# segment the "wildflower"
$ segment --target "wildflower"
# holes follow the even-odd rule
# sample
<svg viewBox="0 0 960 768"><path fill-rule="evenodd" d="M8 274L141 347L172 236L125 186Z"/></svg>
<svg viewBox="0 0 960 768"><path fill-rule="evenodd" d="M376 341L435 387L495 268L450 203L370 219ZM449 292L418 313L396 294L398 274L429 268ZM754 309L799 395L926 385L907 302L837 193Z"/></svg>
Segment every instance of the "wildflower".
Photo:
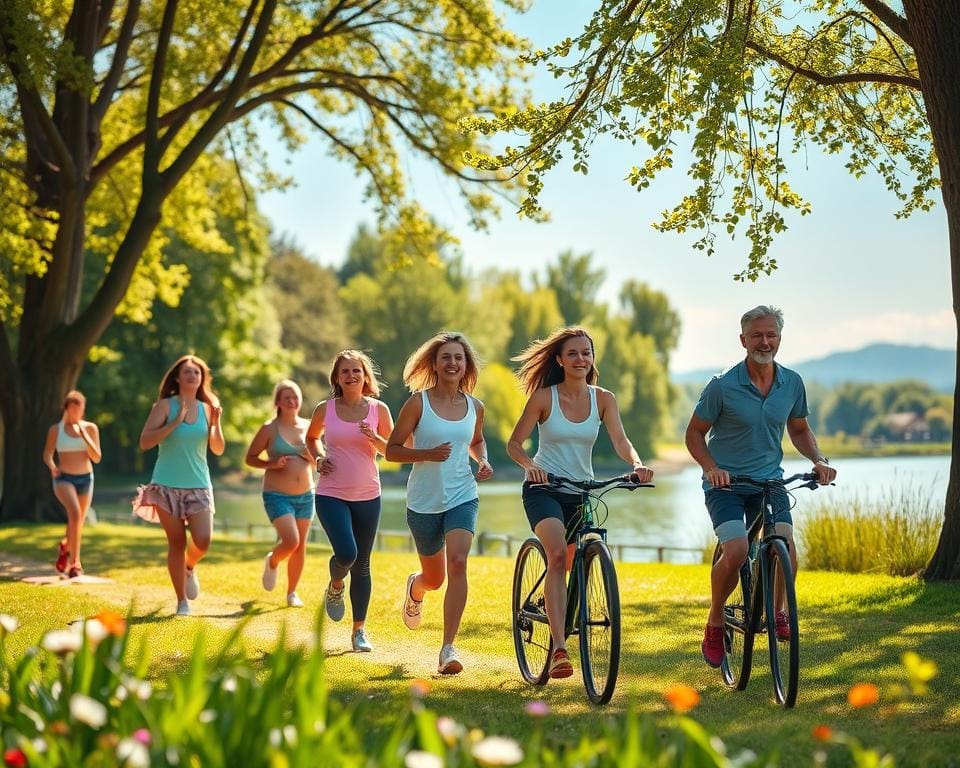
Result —
<svg viewBox="0 0 960 768"><path fill-rule="evenodd" d="M431 684L429 680L423 679L415 679L410 686L411 695L416 698L423 698L430 692Z"/></svg>
<svg viewBox="0 0 960 768"><path fill-rule="evenodd" d="M523 752L518 743L512 739L498 736L491 736L485 738L473 745L472 750L473 757L483 766L506 766L518 764L523 760Z"/></svg>
<svg viewBox="0 0 960 768"><path fill-rule="evenodd" d="M0 637L13 632L17 630L19 626L19 620L14 616L0 612Z"/></svg>
<svg viewBox="0 0 960 768"><path fill-rule="evenodd" d="M693 688L683 684L677 683L669 686L664 690L663 695L675 712L682 714L689 712L699 704L700 698L699 693Z"/></svg>
<svg viewBox="0 0 960 768"><path fill-rule="evenodd" d="M83 694L75 693L70 698L69 706L71 717L75 720L96 729L100 728L107 722L107 711L103 704L96 700Z"/></svg>
<svg viewBox="0 0 960 768"><path fill-rule="evenodd" d="M152 737L150 731L145 728L141 728L134 731L131 738L144 745L149 745L152 741Z"/></svg>
<svg viewBox="0 0 960 768"><path fill-rule="evenodd" d="M417 750L412 750L405 755L404 760L404 765L408 768L443 768L443 762L442 758L435 754L428 752Z"/></svg>
<svg viewBox="0 0 960 768"><path fill-rule="evenodd" d="M902 662L906 670L912 691L916 696L925 695L928 691L928 683L938 674L938 667L934 661L924 659L911 650L902 655Z"/></svg>
<svg viewBox="0 0 960 768"><path fill-rule="evenodd" d="M879 701L879 692L877 686L871 683L858 683L849 690L847 698L850 705L855 708L862 708L871 706L875 704Z"/></svg>
<svg viewBox="0 0 960 768"><path fill-rule="evenodd" d="M454 719L448 716L442 716L437 719L437 729L446 744L452 747L457 743L465 731L464 727L456 722Z"/></svg>
<svg viewBox="0 0 960 768"><path fill-rule="evenodd" d="M94 647L100 644L109 634L105 626L98 620L94 618L84 622L84 631L88 641Z"/></svg>
<svg viewBox="0 0 960 768"><path fill-rule="evenodd" d="M49 724L48 728L51 733L58 736L67 736L70 731L69 727L63 720L58 720Z"/></svg>
<svg viewBox="0 0 960 768"><path fill-rule="evenodd" d="M535 717L543 717L550 713L550 707L546 702L539 700L535 700L527 703L524 707L525 712L529 715Z"/></svg>
<svg viewBox="0 0 960 768"><path fill-rule="evenodd" d="M108 634L117 637L122 636L126 630L126 620L120 613L106 609L101 611L94 617L104 628Z"/></svg>
<svg viewBox="0 0 960 768"><path fill-rule="evenodd" d="M222 686L223 690L229 693L233 693L236 692L237 686L237 681L236 677L232 675L229 675L223 679Z"/></svg>
<svg viewBox="0 0 960 768"><path fill-rule="evenodd" d="M285 741L289 746L294 747L297 745L298 735L296 726L289 724L284 726L282 730L283 736Z"/></svg>
<svg viewBox="0 0 960 768"><path fill-rule="evenodd" d="M207 724L213 722L217 717L217 712L212 709L205 709L200 712L198 716L198 720L200 723Z"/></svg>
<svg viewBox="0 0 960 768"><path fill-rule="evenodd" d="M9 748L3 752L4 765L8 768L26 768L27 764L27 756L23 751L17 748Z"/></svg>
<svg viewBox="0 0 960 768"><path fill-rule="evenodd" d="M66 630L54 630L47 633L41 641L41 646L46 650L61 656L78 651L82 645L82 636L75 629L68 629Z"/></svg>
<svg viewBox="0 0 960 768"><path fill-rule="evenodd" d="M820 724L813 728L811 734L814 739L821 742L828 742L832 739L834 734L833 729L829 726L824 724Z"/></svg>
<svg viewBox="0 0 960 768"><path fill-rule="evenodd" d="M118 743L116 750L117 757L120 763L126 768L149 768L150 764L150 756L147 747L139 741L132 738L125 738Z"/></svg>

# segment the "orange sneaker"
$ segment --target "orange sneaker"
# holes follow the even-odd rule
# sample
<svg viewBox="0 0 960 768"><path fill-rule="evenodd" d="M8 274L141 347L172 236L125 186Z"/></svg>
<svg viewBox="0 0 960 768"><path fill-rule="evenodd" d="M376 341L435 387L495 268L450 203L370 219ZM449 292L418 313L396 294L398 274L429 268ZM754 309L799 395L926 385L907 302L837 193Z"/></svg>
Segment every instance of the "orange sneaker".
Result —
<svg viewBox="0 0 960 768"><path fill-rule="evenodd" d="M55 564L55 569L60 573L66 572L70 556L70 554L67 548L67 539L65 538L60 541L59 546L58 555Z"/></svg>
<svg viewBox="0 0 960 768"><path fill-rule="evenodd" d="M570 677L573 673L573 667L568 652L564 649L556 649L552 655L549 668L549 676L554 679Z"/></svg>

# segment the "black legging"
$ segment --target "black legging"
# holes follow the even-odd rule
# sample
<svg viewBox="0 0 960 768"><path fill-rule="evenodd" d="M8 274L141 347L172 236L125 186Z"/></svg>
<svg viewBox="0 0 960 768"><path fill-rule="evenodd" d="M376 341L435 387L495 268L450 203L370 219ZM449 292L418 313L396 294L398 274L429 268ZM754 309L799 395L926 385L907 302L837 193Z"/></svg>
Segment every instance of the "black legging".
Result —
<svg viewBox="0 0 960 768"><path fill-rule="evenodd" d="M354 622L365 621L372 589L370 570L370 555L374 544L380 516L381 497L363 501L348 501L328 496L316 495L317 515L330 541L334 552L329 564L331 578L340 581L351 573L350 594Z"/></svg>

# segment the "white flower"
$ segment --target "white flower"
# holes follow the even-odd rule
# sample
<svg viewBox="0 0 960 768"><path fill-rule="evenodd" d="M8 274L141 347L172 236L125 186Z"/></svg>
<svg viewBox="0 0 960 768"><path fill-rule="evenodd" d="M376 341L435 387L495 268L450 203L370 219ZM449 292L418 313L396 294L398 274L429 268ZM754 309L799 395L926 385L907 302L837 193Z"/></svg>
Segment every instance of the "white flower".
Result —
<svg viewBox="0 0 960 768"><path fill-rule="evenodd" d="M442 758L437 755L424 751L414 750L407 753L404 758L404 763L407 768L443 768L444 764Z"/></svg>
<svg viewBox="0 0 960 768"><path fill-rule="evenodd" d="M18 619L14 616L0 612L0 631L0 636L11 633L17 630L20 624Z"/></svg>
<svg viewBox="0 0 960 768"><path fill-rule="evenodd" d="M223 679L222 686L223 690L229 693L234 693L237 688L237 681L235 676L231 675Z"/></svg>
<svg viewBox="0 0 960 768"><path fill-rule="evenodd" d="M48 651L61 655L78 651L82 646L82 637L80 633L74 629L69 629L65 630L55 630L47 633L41 641L41 647Z"/></svg>
<svg viewBox="0 0 960 768"><path fill-rule="evenodd" d="M83 694L76 693L71 696L69 704L70 713L73 719L89 726L95 729L101 728L107 721L107 711L103 704Z"/></svg>
<svg viewBox="0 0 960 768"><path fill-rule="evenodd" d="M269 741L271 745L275 748L279 748L282 743L282 736L281 732L279 728L272 728L269 733Z"/></svg>
<svg viewBox="0 0 960 768"><path fill-rule="evenodd" d="M287 744L294 748L297 745L298 735L296 727L293 725L287 725L283 727L283 737Z"/></svg>
<svg viewBox="0 0 960 768"><path fill-rule="evenodd" d="M120 683L115 691L114 695L121 702L126 700L129 694L127 687Z"/></svg>
<svg viewBox="0 0 960 768"><path fill-rule="evenodd" d="M204 709L199 713L198 718L199 722L206 724L212 722L217 719L217 714L215 710L209 709Z"/></svg>
<svg viewBox="0 0 960 768"><path fill-rule="evenodd" d="M488 736L472 746L472 754L479 763L486 766L505 766L519 764L523 759L523 752L518 743L512 739L495 736Z"/></svg>
<svg viewBox="0 0 960 768"><path fill-rule="evenodd" d="M47 749L47 745L46 741L42 738L39 737L32 740L31 743L33 748L38 754L42 754L46 753Z"/></svg>
<svg viewBox="0 0 960 768"><path fill-rule="evenodd" d="M152 694L152 684L148 681L133 680L131 686L133 689L137 698L142 701L148 700Z"/></svg>
<svg viewBox="0 0 960 768"><path fill-rule="evenodd" d="M459 724L452 718L448 716L441 716L436 723L438 732L448 746L452 746L457 743L462 736L466 733L465 727Z"/></svg>
<svg viewBox="0 0 960 768"><path fill-rule="evenodd" d="M110 634L104 624L97 619L93 618L86 621L84 625L85 632L89 643L95 647L105 638Z"/></svg>
<svg viewBox="0 0 960 768"><path fill-rule="evenodd" d="M129 738L124 738L118 744L116 750L117 756L122 765L128 768L149 768L150 764L150 759L149 752L146 746L135 739Z"/></svg>
<svg viewBox="0 0 960 768"><path fill-rule="evenodd" d="M59 700L62 692L62 684L59 680L55 680L52 684L50 689L52 697L56 700Z"/></svg>

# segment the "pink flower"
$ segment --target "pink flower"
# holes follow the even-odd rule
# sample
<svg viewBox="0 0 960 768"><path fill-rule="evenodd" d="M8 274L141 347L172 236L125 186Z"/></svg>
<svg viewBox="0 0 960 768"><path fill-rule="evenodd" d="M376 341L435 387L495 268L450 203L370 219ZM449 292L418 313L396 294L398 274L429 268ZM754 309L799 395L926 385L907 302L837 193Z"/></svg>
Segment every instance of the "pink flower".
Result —
<svg viewBox="0 0 960 768"><path fill-rule="evenodd" d="M535 700L527 703L524 708L527 714L534 717L543 717L550 713L550 707L546 702L539 700Z"/></svg>
<svg viewBox="0 0 960 768"><path fill-rule="evenodd" d="M133 732L132 738L142 744L148 745L153 741L149 730L145 728L140 728Z"/></svg>

